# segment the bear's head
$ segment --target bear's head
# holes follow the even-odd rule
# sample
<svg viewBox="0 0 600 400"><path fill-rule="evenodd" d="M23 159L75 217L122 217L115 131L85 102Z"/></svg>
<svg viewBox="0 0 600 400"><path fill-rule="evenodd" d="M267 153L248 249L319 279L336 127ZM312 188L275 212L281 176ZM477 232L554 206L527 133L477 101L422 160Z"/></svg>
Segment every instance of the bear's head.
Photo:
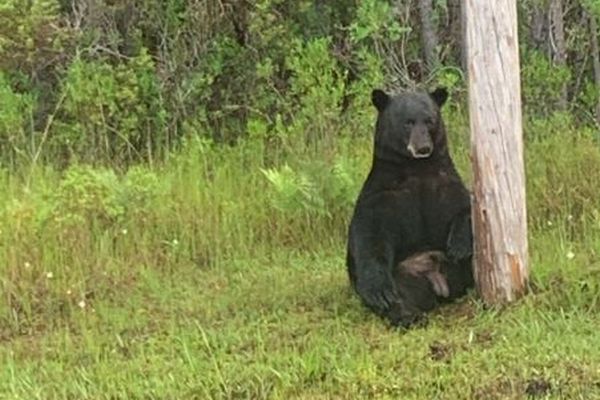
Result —
<svg viewBox="0 0 600 400"><path fill-rule="evenodd" d="M375 139L375 156L380 159L391 161L427 159L447 153L447 148L445 130L441 116L440 109L446 101L448 94L445 88L439 88L430 93L424 92L417 92L405 93L392 96L378 89L372 91L372 102L378 111Z"/></svg>

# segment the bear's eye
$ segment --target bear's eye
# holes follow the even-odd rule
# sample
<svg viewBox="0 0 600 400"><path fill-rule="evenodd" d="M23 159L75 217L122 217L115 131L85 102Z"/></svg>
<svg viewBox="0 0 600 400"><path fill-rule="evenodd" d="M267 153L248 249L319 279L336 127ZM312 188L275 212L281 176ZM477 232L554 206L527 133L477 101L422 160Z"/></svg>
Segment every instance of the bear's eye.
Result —
<svg viewBox="0 0 600 400"><path fill-rule="evenodd" d="M433 125L433 119L431 118L426 118L425 123L428 125Z"/></svg>
<svg viewBox="0 0 600 400"><path fill-rule="evenodd" d="M407 119L409 120L406 120L406 125L409 126L409 127L414 125L415 124L415 120L411 119Z"/></svg>

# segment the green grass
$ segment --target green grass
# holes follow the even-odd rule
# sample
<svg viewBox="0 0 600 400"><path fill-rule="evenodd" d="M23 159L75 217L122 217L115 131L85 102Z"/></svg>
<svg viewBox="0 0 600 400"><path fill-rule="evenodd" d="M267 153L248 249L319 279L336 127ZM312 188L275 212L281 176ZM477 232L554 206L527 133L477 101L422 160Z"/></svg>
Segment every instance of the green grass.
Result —
<svg viewBox="0 0 600 400"><path fill-rule="evenodd" d="M370 156L370 138L337 140L334 147L288 151L251 141L229 149L193 142L165 164L152 168L140 167L121 175L105 169L76 166L63 174L40 167L22 173L2 171L0 175L0 355L0 399L268 398L519 399L530 393L538 397L600 399L600 151L593 140L577 136L567 153L563 139L556 133L548 139L528 142L528 188L532 285L530 295L503 309L485 309L474 293L431 314L426 326L406 331L395 330L365 310L349 288L344 265L344 239L353 197L367 170ZM454 154L461 171L468 167L464 130L453 127ZM271 184L262 170L270 170L281 180Z"/></svg>
<svg viewBox="0 0 600 400"><path fill-rule="evenodd" d="M533 294L503 310L484 310L473 294L459 303L443 307L432 315L427 326L404 332L391 329L364 310L348 288L342 255L330 252L302 254L282 249L256 258L233 260L218 268L201 268L189 263L167 272L139 266L126 285L116 285L111 292L87 296L65 294L46 310L49 326L41 326L3 339L1 352L0 393L7 398L350 398L362 397L471 399L476 398L522 398L530 380L541 379L550 383L552 395L565 398L600 398L600 353L598 347L600 263L590 263L591 254L578 253L573 261L552 245L560 241L554 233L532 243L543 248L544 256L534 257L534 273L545 277ZM86 305L82 308L77 304L82 297Z"/></svg>

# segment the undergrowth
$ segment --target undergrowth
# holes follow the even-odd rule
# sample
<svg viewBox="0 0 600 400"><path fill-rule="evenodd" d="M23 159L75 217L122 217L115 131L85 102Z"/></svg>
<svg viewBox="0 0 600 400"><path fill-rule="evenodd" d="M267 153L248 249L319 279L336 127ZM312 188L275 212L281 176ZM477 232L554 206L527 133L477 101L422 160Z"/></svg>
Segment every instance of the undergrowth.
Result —
<svg viewBox="0 0 600 400"><path fill-rule="evenodd" d="M63 172L41 165L19 171L2 171L0 181L0 340L0 394L7 398L348 398L364 397L413 398L519 398L533 387L561 398L590 398L600 396L597 343L600 259L600 149L591 134L574 128L542 135L537 124L529 124L526 154L532 281L531 295L505 310L484 309L474 294L433 314L427 326L403 333L391 329L363 309L348 287L343 258L346 228L355 197L371 161L371 129L366 127L358 134L343 134L325 145L289 140L286 146L270 147L269 141L255 139L224 147L207 140L191 140L165 163L120 170L75 164ZM447 113L452 152L462 174L470 181L466 120L451 108Z"/></svg>

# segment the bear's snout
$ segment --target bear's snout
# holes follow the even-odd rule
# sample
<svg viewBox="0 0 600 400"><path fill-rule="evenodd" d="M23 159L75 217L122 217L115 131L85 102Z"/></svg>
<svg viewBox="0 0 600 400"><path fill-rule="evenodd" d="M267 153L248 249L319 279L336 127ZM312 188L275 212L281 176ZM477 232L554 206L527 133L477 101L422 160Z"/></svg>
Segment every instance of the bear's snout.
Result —
<svg viewBox="0 0 600 400"><path fill-rule="evenodd" d="M411 155L415 158L426 158L432 155L433 149L433 143L430 135L427 129L414 129L410 136L409 142L407 148Z"/></svg>

